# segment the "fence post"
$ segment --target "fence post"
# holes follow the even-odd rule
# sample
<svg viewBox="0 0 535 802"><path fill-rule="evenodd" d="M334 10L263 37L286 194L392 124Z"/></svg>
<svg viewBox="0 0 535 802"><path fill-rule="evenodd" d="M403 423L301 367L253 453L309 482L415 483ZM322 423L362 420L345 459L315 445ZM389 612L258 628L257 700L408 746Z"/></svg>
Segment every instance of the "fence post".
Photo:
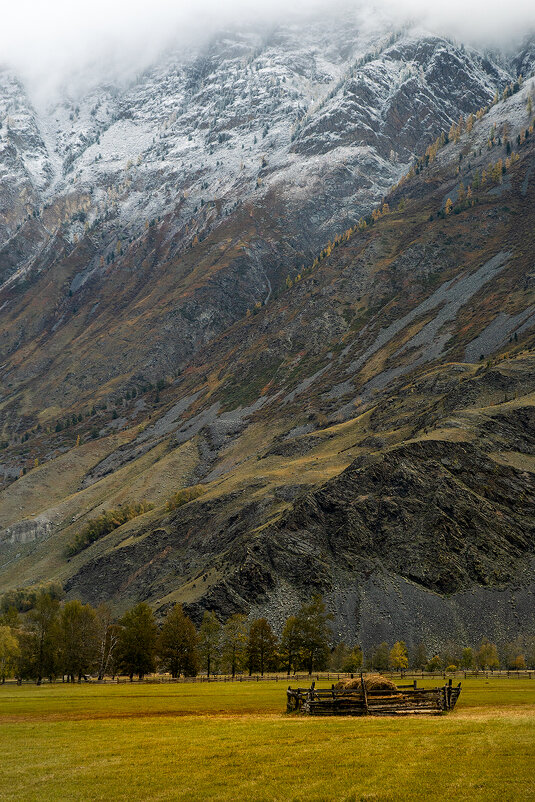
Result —
<svg viewBox="0 0 535 802"><path fill-rule="evenodd" d="M368 713L368 706L367 691L363 676L363 675L362 671L360 674L361 683L363 694L364 705L366 716Z"/></svg>

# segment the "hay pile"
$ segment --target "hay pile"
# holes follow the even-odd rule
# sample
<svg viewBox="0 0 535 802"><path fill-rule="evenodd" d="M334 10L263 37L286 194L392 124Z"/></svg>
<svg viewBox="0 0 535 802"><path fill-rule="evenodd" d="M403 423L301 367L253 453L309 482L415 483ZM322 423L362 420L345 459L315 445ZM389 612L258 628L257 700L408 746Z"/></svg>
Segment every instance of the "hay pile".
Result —
<svg viewBox="0 0 535 802"><path fill-rule="evenodd" d="M346 690L357 689L361 688L361 683L360 679L345 679L338 681L335 685L335 689L340 690Z"/></svg>
<svg viewBox="0 0 535 802"><path fill-rule="evenodd" d="M364 682L367 691L379 691L383 690L388 691L398 691L397 686L390 680L378 674L369 674L364 676ZM336 689L347 690L358 690L362 688L361 679L359 678L340 680L335 686Z"/></svg>
<svg viewBox="0 0 535 802"><path fill-rule="evenodd" d="M394 682L384 676L376 674L364 676L364 679L367 691L377 691L384 690L397 691L398 689Z"/></svg>

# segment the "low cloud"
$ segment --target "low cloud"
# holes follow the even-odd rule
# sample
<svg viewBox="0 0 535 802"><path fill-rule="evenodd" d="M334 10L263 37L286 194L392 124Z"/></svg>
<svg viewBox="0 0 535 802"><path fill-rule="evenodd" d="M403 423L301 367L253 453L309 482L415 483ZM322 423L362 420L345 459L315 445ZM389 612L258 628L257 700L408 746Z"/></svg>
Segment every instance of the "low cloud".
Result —
<svg viewBox="0 0 535 802"><path fill-rule="evenodd" d="M469 43L493 46L508 46L513 40L535 31L535 3L531 0L518 0L510 5L502 0L447 0L443 2L430 2L430 0L381 0L380 4L394 19L403 20L410 19L437 32L454 36Z"/></svg>
<svg viewBox="0 0 535 802"><path fill-rule="evenodd" d="M3 10L0 32L0 59L17 70L28 83L46 97L61 85L81 90L104 78L118 79L144 69L169 45L185 48L201 43L224 26L278 24L310 14L325 14L332 20L336 13L332 0L293 0L292 4L278 0L118 0L93 0L85 4L74 4L69 0L16 0ZM345 14L357 14L363 23L376 24L379 20L392 27L410 20L420 26L478 44L504 45L513 38L535 29L535 5L532 0L518 0L512 7L498 0L450 0L446 3L431 3L427 0L376 0L372 3L361 0L340 0Z"/></svg>

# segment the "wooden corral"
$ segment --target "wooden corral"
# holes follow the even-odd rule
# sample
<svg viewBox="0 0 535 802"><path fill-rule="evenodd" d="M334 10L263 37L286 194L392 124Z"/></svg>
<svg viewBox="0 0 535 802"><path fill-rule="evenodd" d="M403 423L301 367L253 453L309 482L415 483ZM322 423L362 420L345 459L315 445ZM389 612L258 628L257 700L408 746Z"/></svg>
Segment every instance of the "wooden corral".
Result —
<svg viewBox="0 0 535 802"><path fill-rule="evenodd" d="M454 708L461 690L461 683L454 687L451 679L443 686L430 689L418 688L416 682L407 686L398 686L393 689L367 689L364 677L361 675L360 687L348 689L337 688L333 685L331 689L317 690L314 682L309 689L287 689L287 711L311 715L345 715L356 716L369 715L376 716L399 715L439 715Z"/></svg>

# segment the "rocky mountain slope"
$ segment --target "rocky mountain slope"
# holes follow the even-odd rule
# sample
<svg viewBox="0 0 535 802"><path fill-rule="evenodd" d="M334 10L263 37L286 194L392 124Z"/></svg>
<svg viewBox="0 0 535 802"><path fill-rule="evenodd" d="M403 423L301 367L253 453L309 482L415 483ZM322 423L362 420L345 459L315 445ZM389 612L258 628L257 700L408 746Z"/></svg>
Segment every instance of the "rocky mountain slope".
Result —
<svg viewBox="0 0 535 802"><path fill-rule="evenodd" d="M342 231L370 209L403 174L411 160L458 117L484 105L512 79L513 63L500 66L478 54L421 31L362 33L355 25L336 17L264 33L246 32L223 35L198 51L174 53L127 86L99 86L85 96L36 109L9 70L2 73L0 148L1 187L6 196L0 202L0 278L3 282L0 351L2 394L1 423L12 428L21 412L41 413L43 392L52 406L79 402L81 394L91 404L98 386L109 398L117 385L140 373L152 381L174 374L202 347L259 302L264 302L338 231Z"/></svg>
<svg viewBox="0 0 535 802"><path fill-rule="evenodd" d="M77 104L36 112L13 77L4 72L2 102L20 104L2 128L3 207L0 304L3 449L0 453L0 584L6 588L54 578L63 581L69 593L93 601L110 598L119 609L142 597L161 610L180 599L195 618L213 606L223 617L235 611L264 612L277 624L316 588L336 614L337 633L368 645L401 636L438 643L451 637L503 639L533 628L533 498L535 284L531 251L534 206L533 81L516 82L516 63L529 67L529 48L500 63L420 31L366 34L333 22L332 26L223 36L201 53L173 55L125 89L100 88ZM154 508L69 557L68 544L98 512L145 498ZM167 503L174 493L191 486L198 498L181 505ZM403 175L445 129L451 142L442 139Z"/></svg>

